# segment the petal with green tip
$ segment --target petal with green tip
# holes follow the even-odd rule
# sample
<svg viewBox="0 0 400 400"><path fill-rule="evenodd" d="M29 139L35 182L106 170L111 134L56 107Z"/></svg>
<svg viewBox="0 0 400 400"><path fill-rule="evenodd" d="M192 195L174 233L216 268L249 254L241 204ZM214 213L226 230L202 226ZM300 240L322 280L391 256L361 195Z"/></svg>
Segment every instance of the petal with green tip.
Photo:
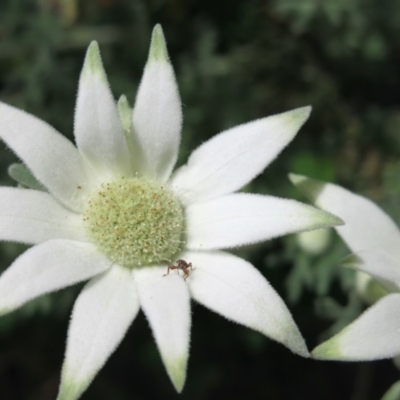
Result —
<svg viewBox="0 0 400 400"><path fill-rule="evenodd" d="M72 143L45 122L23 111L0 102L0 137L16 154L24 163L38 180L62 203L75 210L81 210L84 192L77 187L85 187L88 182L88 175L81 156Z"/></svg>
<svg viewBox="0 0 400 400"><path fill-rule="evenodd" d="M189 353L190 325L191 325L190 304L190 297L187 286L182 276L178 276L177 271L171 271L169 275L163 276L167 271L167 266L162 267L144 268L134 270L134 278L137 284L140 305L148 320L152 330L164 364L170 378L178 392L182 392L186 377L187 364Z"/></svg>
<svg viewBox="0 0 400 400"><path fill-rule="evenodd" d="M127 330L139 311L139 304L135 285L129 269L113 266L110 270L100 276L93 279L84 287L76 302L73 310L68 334L66 354L62 372L61 382L57 400L75 400L79 398L119 344L125 335Z"/></svg>
<svg viewBox="0 0 400 400"><path fill-rule="evenodd" d="M24 164L20 163L14 163L9 166L8 171L9 176L13 179L23 187L40 191L47 191L44 185L41 184L33 175Z"/></svg>
<svg viewBox="0 0 400 400"><path fill-rule="evenodd" d="M125 95L122 95L118 102L118 110L121 121L124 131L128 147L130 152L131 158L131 163L132 167L135 172L141 171L141 158L142 156L137 136L134 134L132 124L132 109Z"/></svg>
<svg viewBox="0 0 400 400"><path fill-rule="evenodd" d="M400 233L398 228L391 218L375 204L366 198L355 194L339 186L332 184L312 179L299 175L291 174L290 178L297 188L317 206L340 217L346 224L336 228L338 232L346 243L354 253L368 250L381 251L388 254L397 259L400 259Z"/></svg>
<svg viewBox="0 0 400 400"><path fill-rule="evenodd" d="M141 172L145 175L157 178L162 181L167 181L176 162L179 148L182 119L181 103L173 69L169 61L165 41L161 28L158 24L153 31L149 56L139 88L133 112L133 127L141 152Z"/></svg>
<svg viewBox="0 0 400 400"><path fill-rule="evenodd" d="M179 193L184 202L188 204L207 200L239 190L265 169L287 145L295 136L298 131L308 118L312 107L304 107L287 112L250 122L230 129L219 134L203 144L192 153L186 165L177 170L173 176L172 183L175 191Z"/></svg>
<svg viewBox="0 0 400 400"><path fill-rule="evenodd" d="M356 254L352 254L342 260L341 265L343 266L360 270L368 274L377 280L389 291L400 291L400 261L391 255L382 251L376 250L368 250Z"/></svg>
<svg viewBox="0 0 400 400"><path fill-rule="evenodd" d="M117 106L112 95L102 63L99 48L97 42L92 42L87 51L79 82L75 116L75 136L77 145L80 151L90 164L98 171L107 177L112 177L117 174L128 176L132 174L130 166L130 155L121 122L118 113Z"/></svg>
<svg viewBox="0 0 400 400"><path fill-rule="evenodd" d="M336 335L327 341L321 344L312 351L312 356L317 359L355 361L364 361L394 357L400 354L400 294L392 294L385 297L371 307L352 323Z"/></svg>
<svg viewBox="0 0 400 400"><path fill-rule="evenodd" d="M13 263L0 277L0 315L8 313L39 296L49 293L88 279L105 271L111 266L110 260L98 252L96 247L91 244L59 239L57 240L50 240L29 249L19 257Z"/></svg>
<svg viewBox="0 0 400 400"><path fill-rule="evenodd" d="M127 141L132 139L131 138L132 124L131 115L132 111L129 103L128 100L125 95L123 95L119 98L117 106L120 118L124 131Z"/></svg>
<svg viewBox="0 0 400 400"><path fill-rule="evenodd" d="M399 400L400 398L400 380L396 382L395 382L384 395L381 400Z"/></svg>
<svg viewBox="0 0 400 400"><path fill-rule="evenodd" d="M192 298L211 310L233 321L255 330L284 345L295 353L305 357L310 357L305 342L284 302L259 271L246 261L230 254L221 252L187 252L182 255L183 259L192 263L193 268L187 280Z"/></svg>
<svg viewBox="0 0 400 400"><path fill-rule="evenodd" d="M308 205L292 200L253 194L237 193L220 197L209 201L191 205L186 209L187 227L187 248L199 250L228 248L267 240L287 234L342 224L341 220L330 214Z"/></svg>

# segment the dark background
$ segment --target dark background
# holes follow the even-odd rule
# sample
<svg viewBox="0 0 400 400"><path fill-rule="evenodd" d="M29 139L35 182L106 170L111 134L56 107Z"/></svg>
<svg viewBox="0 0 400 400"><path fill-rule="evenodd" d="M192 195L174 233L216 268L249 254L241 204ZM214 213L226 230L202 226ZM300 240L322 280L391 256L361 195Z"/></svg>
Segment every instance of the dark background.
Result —
<svg viewBox="0 0 400 400"><path fill-rule="evenodd" d="M304 200L289 182L286 174L291 171L338 183L375 200L400 222L400 170L400 0L281 0L267 1L245 0L1 0L0 5L0 100L25 110L47 121L72 139L73 114L78 78L87 45L95 38L99 43L115 98L124 93L133 101L146 59L152 26L162 24L177 77L184 106L183 142L180 163L184 163L193 148L222 130L241 123L308 104L314 106L311 117L294 141L268 169L245 190ZM304 360L260 334L227 321L193 303L193 327L187 383L182 394L177 396L165 372L145 318L140 314L119 347L84 395L82 399L271 399L377 400L400 375L391 360L366 363L341 363ZM354 273L340 268L339 261L349 251L333 233L326 251L319 255L309 254L300 248L295 235L237 251L260 270L286 301L311 349L359 315L368 306L356 290ZM39 299L0 320L0 398L6 400L55 400L63 357L69 314L81 285ZM6 174L8 165L17 160L3 146L0 151L0 180L3 185L15 185ZM23 249L21 245L1 244L0 267L5 269Z"/></svg>

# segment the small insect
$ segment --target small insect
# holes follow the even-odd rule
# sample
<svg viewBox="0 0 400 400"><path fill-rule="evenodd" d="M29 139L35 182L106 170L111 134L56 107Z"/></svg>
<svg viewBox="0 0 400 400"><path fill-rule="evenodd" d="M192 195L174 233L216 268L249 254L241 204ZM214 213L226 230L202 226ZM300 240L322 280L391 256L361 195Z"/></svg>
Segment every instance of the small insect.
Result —
<svg viewBox="0 0 400 400"><path fill-rule="evenodd" d="M184 260L180 259L176 261L176 265L172 265L168 266L168 268L167 273L162 276L164 277L168 275L169 275L170 270L174 270L177 269L179 275L179 270L182 270L183 272L183 277L185 281L189 276L189 269L193 270L192 263L188 263Z"/></svg>

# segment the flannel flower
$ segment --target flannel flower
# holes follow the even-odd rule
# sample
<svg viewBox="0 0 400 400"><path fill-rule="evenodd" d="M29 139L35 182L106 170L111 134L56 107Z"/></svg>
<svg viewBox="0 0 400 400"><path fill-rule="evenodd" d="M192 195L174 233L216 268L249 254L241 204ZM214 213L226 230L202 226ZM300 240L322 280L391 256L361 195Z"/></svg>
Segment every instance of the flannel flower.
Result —
<svg viewBox="0 0 400 400"><path fill-rule="evenodd" d="M132 112L124 96L116 105L108 85L97 43L93 42L88 49L79 82L74 129L77 148L46 123L22 111L4 104L0 104L0 137L15 152L46 191L7 187L0 188L0 239L34 245L18 258L0 278L0 314L8 313L36 297L85 280L89 280L76 301L72 312L58 400L74 400L80 396L118 345L141 307L148 320L167 372L177 391L182 390L186 376L191 321L190 298L231 320L256 330L283 344L297 354L308 357L306 345L284 302L258 271L246 261L221 250L264 240L282 235L342 223L335 216L292 200L236 192L263 170L292 139L308 117L311 108L306 107L239 126L221 133L195 150L186 164L172 173L178 153L182 120L180 98L161 27L157 25L153 32L149 56ZM168 270L169 265L183 266L183 270Z"/></svg>
<svg viewBox="0 0 400 400"><path fill-rule="evenodd" d="M368 274L379 282L390 293L377 302L352 323L330 339L316 347L312 352L313 357L320 359L358 361L388 358L400 355L400 241L400 231L390 217L371 201L361 196L355 194L339 186L319 181L291 173L290 178L300 191L304 194L316 205L342 218L346 225L335 228L353 253L342 261L342 265Z"/></svg>

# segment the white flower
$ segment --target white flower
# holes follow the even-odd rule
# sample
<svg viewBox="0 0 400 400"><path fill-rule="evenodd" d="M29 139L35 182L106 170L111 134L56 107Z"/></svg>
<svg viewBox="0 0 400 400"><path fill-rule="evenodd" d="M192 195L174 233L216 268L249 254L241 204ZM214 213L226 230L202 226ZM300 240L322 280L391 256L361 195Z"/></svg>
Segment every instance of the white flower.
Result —
<svg viewBox="0 0 400 400"><path fill-rule="evenodd" d="M367 273L381 283L383 287L392 293L384 297L365 312L357 319L332 338L318 346L312 353L315 358L324 359L355 361L388 358L400 355L400 233L398 228L389 216L371 201L363 197L352 193L336 185L314 180L303 176L292 174L290 177L293 183L313 202L318 206L333 213L343 219L345 225L336 228L339 234L354 253L343 260L343 265Z"/></svg>
<svg viewBox="0 0 400 400"><path fill-rule="evenodd" d="M109 88L96 42L89 46L80 79L75 118L75 136L77 147L41 120L5 104L0 104L0 137L21 159L48 192L8 187L0 188L0 239L35 245L16 260L0 279L0 312L6 314L38 296L90 278L77 300L72 314L58 400L78 399L122 339L141 307L147 317L167 371L177 391L181 391L186 377L191 319L190 298L231 320L256 330L281 343L302 356L308 356L306 345L284 302L258 271L246 261L220 250L269 239L289 233L342 223L336 217L295 201L244 193L235 193L261 172L293 138L310 113L309 107L262 119L225 131L202 145L190 156L188 163L171 175L177 158L182 120L180 99L161 28L155 26L148 60L132 114L124 97L116 104ZM192 264L185 277L173 270L165 277L168 265L176 265L178 258Z"/></svg>

